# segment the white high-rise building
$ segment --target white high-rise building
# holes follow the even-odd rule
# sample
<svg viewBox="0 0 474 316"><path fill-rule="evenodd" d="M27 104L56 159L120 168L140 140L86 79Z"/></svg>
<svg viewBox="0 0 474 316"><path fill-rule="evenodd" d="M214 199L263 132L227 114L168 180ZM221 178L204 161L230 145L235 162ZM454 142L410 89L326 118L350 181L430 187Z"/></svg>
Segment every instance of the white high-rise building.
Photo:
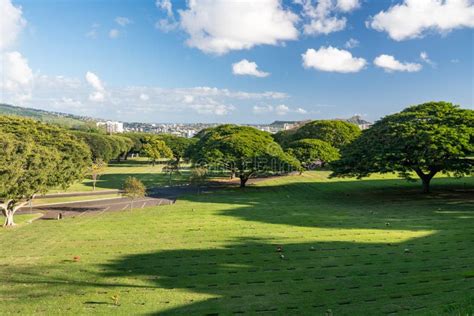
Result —
<svg viewBox="0 0 474 316"><path fill-rule="evenodd" d="M121 122L111 121L107 121L105 122L97 122L97 126L99 127L101 126L105 126L106 130L106 132L110 134L117 133L122 133L124 132L123 123Z"/></svg>

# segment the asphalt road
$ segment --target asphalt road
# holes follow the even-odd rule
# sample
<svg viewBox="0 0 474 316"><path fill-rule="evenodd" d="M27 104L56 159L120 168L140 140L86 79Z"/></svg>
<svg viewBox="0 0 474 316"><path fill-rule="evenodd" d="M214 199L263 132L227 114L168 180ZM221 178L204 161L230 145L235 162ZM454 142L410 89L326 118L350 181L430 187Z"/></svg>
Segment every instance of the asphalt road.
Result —
<svg viewBox="0 0 474 316"><path fill-rule="evenodd" d="M55 204L41 206L25 207L18 211L19 214L36 213L40 212L44 214L40 219L57 219L60 217L82 216L86 214L92 214L100 212L119 211L130 209L132 201L128 198L121 197L115 198L80 202L55 203ZM133 209L156 206L173 204L180 195L193 192L197 189L187 186L181 187L173 187L157 189L149 192L147 197L133 200Z"/></svg>

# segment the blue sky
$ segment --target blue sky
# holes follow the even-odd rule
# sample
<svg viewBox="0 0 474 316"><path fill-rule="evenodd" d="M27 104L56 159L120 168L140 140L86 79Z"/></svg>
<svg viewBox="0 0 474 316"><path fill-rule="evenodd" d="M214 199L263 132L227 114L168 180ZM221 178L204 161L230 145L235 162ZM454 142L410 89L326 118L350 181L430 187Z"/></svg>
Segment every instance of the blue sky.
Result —
<svg viewBox="0 0 474 316"><path fill-rule="evenodd" d="M344 117L360 114L370 121L410 105L433 100L447 100L467 108L473 108L473 49L474 3L469 0L299 0L291 1L263 0L251 2L201 0L189 1L66 1L0 0L2 11L11 15L3 23L0 44L2 63L1 101L18 105L126 121L165 122L209 122L266 123L275 120L295 120Z"/></svg>

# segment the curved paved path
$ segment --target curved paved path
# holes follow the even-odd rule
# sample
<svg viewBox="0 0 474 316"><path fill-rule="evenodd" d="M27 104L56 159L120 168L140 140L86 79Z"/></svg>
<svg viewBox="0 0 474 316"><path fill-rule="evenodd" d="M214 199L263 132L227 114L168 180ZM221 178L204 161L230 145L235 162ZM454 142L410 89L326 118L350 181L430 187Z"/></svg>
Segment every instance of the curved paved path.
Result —
<svg viewBox="0 0 474 316"><path fill-rule="evenodd" d="M105 199L85 201L58 203L48 205L28 207L24 207L18 211L19 214L36 213L43 213L42 219L59 219L60 216L64 217L75 216L82 216L85 214L92 214L100 212L113 211L124 211L130 208L132 201L128 198L121 197ZM186 185L169 187L157 188L152 189L147 192L147 197L138 199L133 201L133 208L141 208L164 205L174 204L177 198L184 194L197 192L197 188ZM200 190L213 190L238 186L239 180L236 179L228 181L222 181L210 182ZM86 194L82 193L70 193L66 194L58 194L48 195L48 197L55 196L70 196L91 195L90 193ZM259 182L273 177L255 178L249 179L248 184ZM113 190L104 191L105 193L98 191L92 194L96 195L105 194L110 194Z"/></svg>

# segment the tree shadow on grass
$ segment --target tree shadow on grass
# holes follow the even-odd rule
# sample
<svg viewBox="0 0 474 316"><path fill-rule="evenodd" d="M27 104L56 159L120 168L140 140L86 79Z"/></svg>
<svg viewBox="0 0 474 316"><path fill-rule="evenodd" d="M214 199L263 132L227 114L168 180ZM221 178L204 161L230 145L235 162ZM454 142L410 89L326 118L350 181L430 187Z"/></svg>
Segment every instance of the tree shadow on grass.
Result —
<svg viewBox="0 0 474 316"><path fill-rule="evenodd" d="M203 315L271 312L281 314L322 314L329 309L336 314L384 314L401 312L442 311L444 306L454 305L469 297L468 293L474 289L474 279L467 278L464 274L474 262L468 255L473 253L465 249L461 251L441 250L439 244L442 240L434 235L414 242L414 252L405 252L406 243L399 244L334 242L290 243L282 244L282 252L277 252L277 243L261 240L244 240L217 249L174 250L126 256L105 266L107 277L155 278L153 282L157 287L172 290L179 289L187 294L188 300L172 308L166 308L167 302L160 302L161 308L156 314L198 314ZM213 297L194 302L191 293L207 294ZM466 243L454 243L467 248ZM426 246L417 248L421 243ZM444 256L451 260L443 260Z"/></svg>
<svg viewBox="0 0 474 316"><path fill-rule="evenodd" d="M474 178L455 179L446 177L437 181L433 186L434 194L421 194L418 183L408 183L402 180L375 180L320 182L296 182L282 185L260 186L252 186L245 189L234 189L208 192L204 195L187 195L181 198L188 201L230 204L235 203L242 207L221 210L220 215L240 218L247 221L310 227L385 228L388 222L390 228L411 229L430 229L439 225L446 226L458 221L463 226L474 220ZM456 211L460 216L453 218L446 215Z"/></svg>
<svg viewBox="0 0 474 316"><path fill-rule="evenodd" d="M398 180L373 180L358 182L291 183L286 185L248 188L244 192L237 190L214 191L199 195L186 196L185 200L208 203L236 204L240 207L225 207L217 212L221 215L239 218L248 221L249 226L241 229L243 235L251 236L256 222L270 224L265 232L271 239L244 238L219 249L173 250L126 256L105 266L109 276L155 277L157 287L168 289L180 289L190 293L205 293L214 297L198 302L190 302L165 310L171 314L212 314L272 312L282 314L321 314L329 309L336 314L366 314L438 312L472 312L474 308L470 294L474 289L474 279L470 276L474 261L474 223L473 193L470 178L466 183L445 179L434 185L437 194L423 195L416 184L408 184ZM302 239L314 239L314 242L297 242ZM277 252L277 245L282 245L282 253Z"/></svg>

